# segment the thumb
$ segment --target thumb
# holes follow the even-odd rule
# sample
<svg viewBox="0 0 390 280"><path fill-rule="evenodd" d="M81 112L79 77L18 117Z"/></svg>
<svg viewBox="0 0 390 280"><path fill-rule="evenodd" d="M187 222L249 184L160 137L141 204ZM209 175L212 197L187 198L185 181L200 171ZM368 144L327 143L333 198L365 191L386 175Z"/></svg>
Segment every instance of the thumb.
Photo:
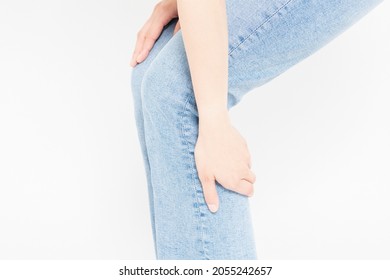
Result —
<svg viewBox="0 0 390 280"><path fill-rule="evenodd" d="M214 213L218 211L219 205L218 193L217 193L215 180L214 176L206 176L201 179L201 180L204 196L206 203L207 204L210 211Z"/></svg>
<svg viewBox="0 0 390 280"><path fill-rule="evenodd" d="M176 26L175 24L175 27L173 33L173 35L177 33L175 32L178 32L180 29L180 23L178 19Z"/></svg>

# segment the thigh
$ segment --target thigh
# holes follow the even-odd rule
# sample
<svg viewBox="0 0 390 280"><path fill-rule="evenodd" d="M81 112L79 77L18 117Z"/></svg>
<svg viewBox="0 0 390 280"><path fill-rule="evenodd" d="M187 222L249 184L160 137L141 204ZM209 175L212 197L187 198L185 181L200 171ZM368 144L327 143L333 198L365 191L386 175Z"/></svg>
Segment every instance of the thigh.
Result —
<svg viewBox="0 0 390 280"><path fill-rule="evenodd" d="M226 0L226 5L228 25L229 71L228 106L230 108L238 103L244 95L254 88L259 87L287 70L324 46L360 19L384 0L240 0ZM172 94L168 93L160 93L156 98L180 98L182 102L194 98L189 68L184 47L181 29L162 48L155 52L156 57L151 57L145 64L143 72L152 64L154 69L148 69L151 79L158 78L162 86L166 83L171 84L177 81L185 84L185 91ZM196 109L193 113L197 115ZM138 67L143 67L141 63Z"/></svg>
<svg viewBox="0 0 390 280"><path fill-rule="evenodd" d="M227 7L229 31L229 107L234 106L249 91L266 83L321 48L352 25L366 14L383 0L270 0L245 0L239 1L227 0Z"/></svg>

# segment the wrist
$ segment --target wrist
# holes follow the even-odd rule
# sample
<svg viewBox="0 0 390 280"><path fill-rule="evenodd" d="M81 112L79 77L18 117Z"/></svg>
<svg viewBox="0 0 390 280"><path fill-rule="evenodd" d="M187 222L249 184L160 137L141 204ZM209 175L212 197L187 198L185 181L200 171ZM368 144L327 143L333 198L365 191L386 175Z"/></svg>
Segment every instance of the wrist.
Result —
<svg viewBox="0 0 390 280"><path fill-rule="evenodd" d="M202 110L198 110L199 116L199 129L201 130L208 129L212 129L216 127L217 126L219 127L225 125L229 125L230 123L230 119L229 112L227 108L217 107L209 107L207 108L202 108Z"/></svg>
<svg viewBox="0 0 390 280"><path fill-rule="evenodd" d="M198 108L197 108L200 121L211 119L220 118L226 118L229 116L229 112L227 108L226 107L222 105L208 106L199 106L198 104Z"/></svg>

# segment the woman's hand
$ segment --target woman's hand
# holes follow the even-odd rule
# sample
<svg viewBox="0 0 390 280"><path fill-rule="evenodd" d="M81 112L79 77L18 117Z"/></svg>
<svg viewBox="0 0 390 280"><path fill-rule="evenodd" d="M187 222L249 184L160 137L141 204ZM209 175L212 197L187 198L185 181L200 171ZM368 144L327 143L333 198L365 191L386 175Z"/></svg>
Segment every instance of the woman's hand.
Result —
<svg viewBox="0 0 390 280"><path fill-rule="evenodd" d="M254 173L250 170L251 166L251 159L246 141L230 123L227 111L222 113L214 113L208 117L205 121L199 120L199 132L194 154L199 178L201 182L205 199L210 211L217 212L219 205L219 201L216 189L215 180L219 182L225 188L247 196L251 196L254 190L253 185L256 179Z"/></svg>
<svg viewBox="0 0 390 280"><path fill-rule="evenodd" d="M177 0L164 0L156 4L152 13L148 20L137 34L137 40L135 48L130 64L133 68L139 63L146 59L155 42L160 35L165 25L169 23L172 19L178 17ZM180 25L179 20L176 25L174 30L174 34L180 29Z"/></svg>

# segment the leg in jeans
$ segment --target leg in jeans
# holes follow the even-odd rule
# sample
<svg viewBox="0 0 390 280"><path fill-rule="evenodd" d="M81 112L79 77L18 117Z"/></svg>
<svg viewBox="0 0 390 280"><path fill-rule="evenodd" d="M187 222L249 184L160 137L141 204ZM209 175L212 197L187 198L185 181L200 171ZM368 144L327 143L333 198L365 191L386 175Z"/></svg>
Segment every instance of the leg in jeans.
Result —
<svg viewBox="0 0 390 280"><path fill-rule="evenodd" d="M136 121L138 136L141 148L144 164L147 182L149 199L150 219L151 217L152 233L154 242L155 254L157 254L156 248L157 249L155 228L154 207L154 202L152 186L150 178L150 168L149 161L147 153L144 132L144 119L142 110L141 89L141 85L145 72L153 60L166 43L172 38L174 29L178 19L173 19L164 27L162 32L149 54L148 56L141 64L137 65L136 70L132 72L131 80L131 84L133 96L134 112L134 116Z"/></svg>
<svg viewBox="0 0 390 280"><path fill-rule="evenodd" d="M135 67L133 83L139 85L135 99L142 100L135 104L137 110L144 120L137 123L143 141L150 185L157 259L256 259L257 255L251 220L251 215L248 198L228 190L217 183L217 190L220 200L220 207L217 213L211 213L205 203L194 160L194 147L197 139L198 127L198 114L181 32L181 30L167 42L153 59L145 64L148 69L141 75L145 68L141 68L142 63ZM229 109L234 106L251 90L262 85L321 48L376 6L382 0L226 0L229 30L229 80L228 103Z"/></svg>

